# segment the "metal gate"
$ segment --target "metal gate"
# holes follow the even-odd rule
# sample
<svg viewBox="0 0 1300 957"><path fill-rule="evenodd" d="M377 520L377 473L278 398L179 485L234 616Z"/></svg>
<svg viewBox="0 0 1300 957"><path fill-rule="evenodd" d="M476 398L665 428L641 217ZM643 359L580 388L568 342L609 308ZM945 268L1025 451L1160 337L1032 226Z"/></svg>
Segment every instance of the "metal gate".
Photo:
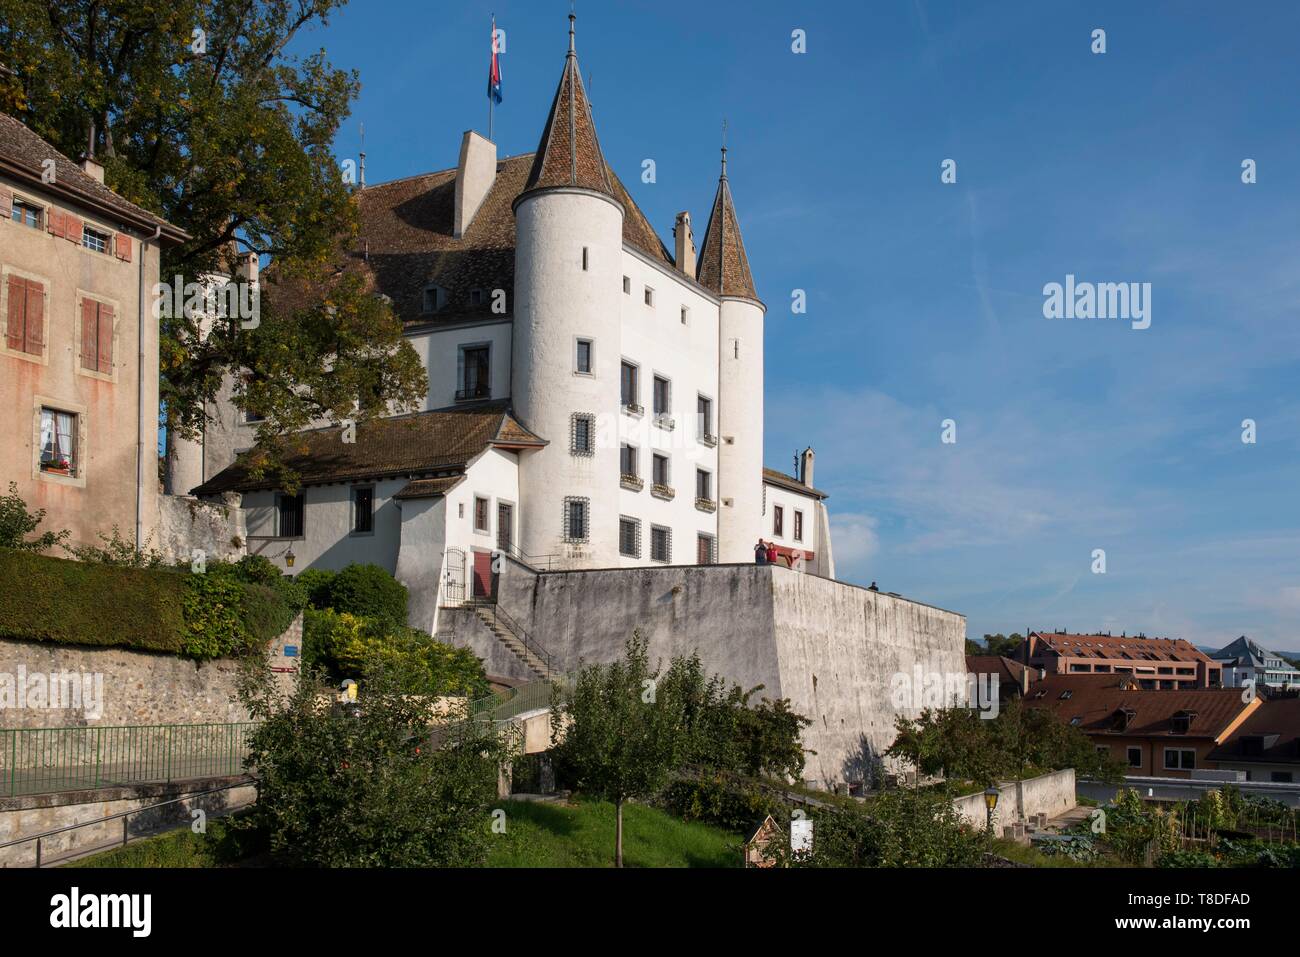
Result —
<svg viewBox="0 0 1300 957"><path fill-rule="evenodd" d="M459 605L464 603L466 598L466 556L464 550L457 547L451 547L446 550L444 558L444 604L449 605Z"/></svg>

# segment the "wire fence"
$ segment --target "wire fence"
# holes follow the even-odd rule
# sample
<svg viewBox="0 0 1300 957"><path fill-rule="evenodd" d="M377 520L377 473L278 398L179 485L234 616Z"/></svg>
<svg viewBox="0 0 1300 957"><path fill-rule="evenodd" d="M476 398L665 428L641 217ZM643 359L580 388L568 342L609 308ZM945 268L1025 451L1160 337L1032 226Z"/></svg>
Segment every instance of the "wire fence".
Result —
<svg viewBox="0 0 1300 957"><path fill-rule="evenodd" d="M222 724L86 727L0 730L0 794L11 796L242 774L253 722Z"/></svg>

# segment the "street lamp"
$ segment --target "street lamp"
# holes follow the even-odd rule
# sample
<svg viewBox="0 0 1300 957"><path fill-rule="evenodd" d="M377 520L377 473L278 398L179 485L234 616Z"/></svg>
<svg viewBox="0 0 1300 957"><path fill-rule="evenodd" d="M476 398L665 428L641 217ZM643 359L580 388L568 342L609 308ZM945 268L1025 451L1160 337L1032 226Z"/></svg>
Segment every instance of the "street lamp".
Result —
<svg viewBox="0 0 1300 957"><path fill-rule="evenodd" d="M986 828L991 834L993 815L995 810L1000 796L1000 789L995 786L990 786L984 792L984 797L986 808Z"/></svg>

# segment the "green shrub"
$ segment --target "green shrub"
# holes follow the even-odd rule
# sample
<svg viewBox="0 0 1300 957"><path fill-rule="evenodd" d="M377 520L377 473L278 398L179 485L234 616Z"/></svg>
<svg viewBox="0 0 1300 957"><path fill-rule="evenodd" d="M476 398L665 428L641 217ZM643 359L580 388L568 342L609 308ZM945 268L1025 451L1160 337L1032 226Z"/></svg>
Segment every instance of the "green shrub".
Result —
<svg viewBox="0 0 1300 957"><path fill-rule="evenodd" d="M183 601L187 592L187 576L172 570L150 570L86 563L0 548L0 638L78 645L117 646L172 653L180 651L184 632Z"/></svg>
<svg viewBox="0 0 1300 957"><path fill-rule="evenodd" d="M400 625L406 625L408 594L407 589L382 567L371 564L351 564L338 572L329 588L330 605L335 611L384 620Z"/></svg>
<svg viewBox="0 0 1300 957"><path fill-rule="evenodd" d="M334 581L337 576L337 572L325 569L307 569L297 574L294 579L303 590L308 605L313 608L322 609L331 607L330 593Z"/></svg>
<svg viewBox="0 0 1300 957"><path fill-rule="evenodd" d="M770 814L780 821L789 816L785 803L777 797L758 790L743 788L729 783L716 776L697 779L680 779L669 784L662 794L659 803L684 820L699 820L735 832L744 832Z"/></svg>
<svg viewBox="0 0 1300 957"><path fill-rule="evenodd" d="M25 537L34 531L44 519L47 510L41 509L33 513L27 510L25 501L18 495L17 483L10 481L8 494L0 497L0 547L22 551L39 552L64 543L70 534L66 529L56 532L48 530L30 540Z"/></svg>

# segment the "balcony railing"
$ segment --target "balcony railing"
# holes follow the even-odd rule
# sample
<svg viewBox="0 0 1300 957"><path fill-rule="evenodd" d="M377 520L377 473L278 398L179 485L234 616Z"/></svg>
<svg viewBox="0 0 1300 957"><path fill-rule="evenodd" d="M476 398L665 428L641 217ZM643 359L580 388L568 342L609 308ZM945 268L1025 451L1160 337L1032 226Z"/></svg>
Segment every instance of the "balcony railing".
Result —
<svg viewBox="0 0 1300 957"><path fill-rule="evenodd" d="M490 385L486 384L481 384L468 388L458 389L455 394L455 401L468 401L478 399L491 398L491 392Z"/></svg>
<svg viewBox="0 0 1300 957"><path fill-rule="evenodd" d="M673 430L675 427L675 420L667 413L660 412L655 414L654 419L654 425L658 428L665 430Z"/></svg>
<svg viewBox="0 0 1300 957"><path fill-rule="evenodd" d="M623 402L622 406L623 410L626 414L638 416L642 415L644 412L644 407L635 402Z"/></svg>
<svg viewBox="0 0 1300 957"><path fill-rule="evenodd" d="M698 510L711 513L716 511L717 505L716 501L709 498L697 497L695 501L695 506Z"/></svg>
<svg viewBox="0 0 1300 957"><path fill-rule="evenodd" d="M644 487L644 480L636 475L624 473L620 475L620 487L636 492L641 491Z"/></svg>
<svg viewBox="0 0 1300 957"><path fill-rule="evenodd" d="M666 500L672 500L675 496L675 489L667 485L654 483L651 488L651 494L658 498Z"/></svg>

